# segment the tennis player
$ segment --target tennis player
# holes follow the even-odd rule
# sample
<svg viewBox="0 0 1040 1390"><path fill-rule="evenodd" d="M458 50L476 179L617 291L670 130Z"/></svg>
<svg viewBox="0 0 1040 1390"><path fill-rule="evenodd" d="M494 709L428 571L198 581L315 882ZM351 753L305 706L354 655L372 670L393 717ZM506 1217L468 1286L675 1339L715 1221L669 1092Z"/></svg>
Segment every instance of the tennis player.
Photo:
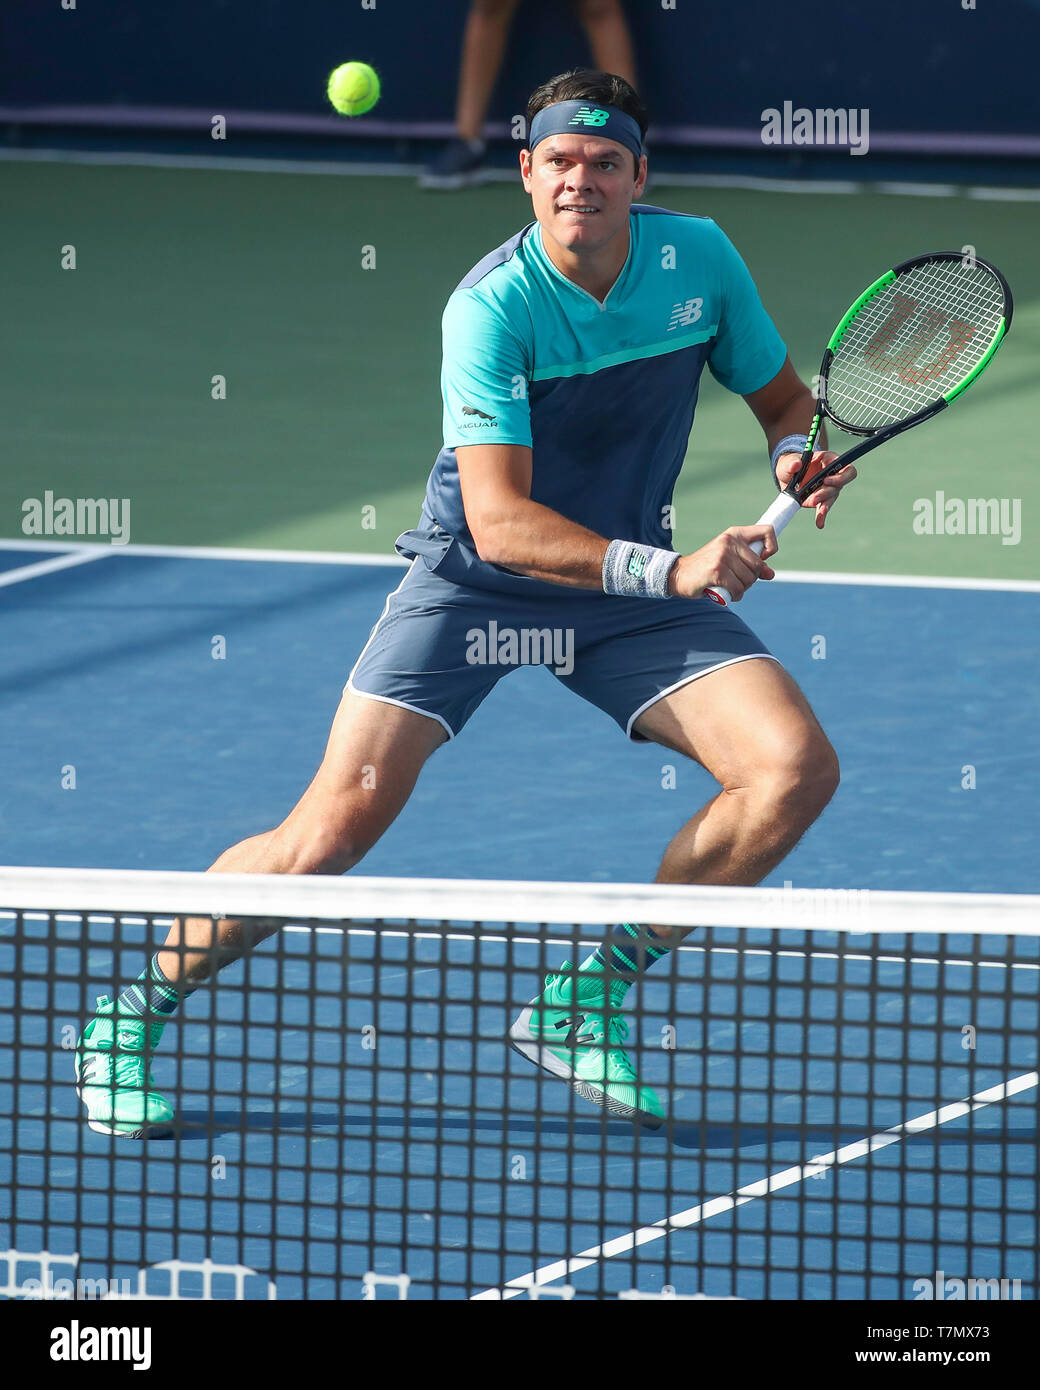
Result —
<svg viewBox="0 0 1040 1390"><path fill-rule="evenodd" d="M738 600L759 579L772 579L776 539L769 526L734 526L683 556L671 547L670 503L687 448L703 369L745 400L761 425L775 478L785 483L794 473L814 407L734 245L711 219L638 204L647 177L646 112L636 92L617 75L578 69L554 78L532 93L520 170L536 219L476 264L450 297L443 317L443 445L430 476L419 522L396 545L413 562L387 603L349 677L319 772L286 821L225 851L213 871L341 874L357 864L398 815L431 753L462 732L473 711L523 656L546 663L565 686L612 717L629 739L653 741L701 763L721 787L665 847L657 882L754 885L784 858L830 800L839 778L835 754L795 682L736 613L705 598L706 587L722 584ZM180 920L138 981L113 1001L101 999L77 1049L77 1080L93 1129L137 1137L168 1130L174 1115L147 1068L169 1015L204 978L276 926L223 920ZM619 1008L630 985L685 933L628 923L579 966L552 976L510 1030L513 1046L610 1112L657 1125L664 1109L630 1064ZM830 478L809 500L820 527L854 468ZM637 831L638 805L617 806L618 834ZM531 633L561 635L532 657Z"/></svg>

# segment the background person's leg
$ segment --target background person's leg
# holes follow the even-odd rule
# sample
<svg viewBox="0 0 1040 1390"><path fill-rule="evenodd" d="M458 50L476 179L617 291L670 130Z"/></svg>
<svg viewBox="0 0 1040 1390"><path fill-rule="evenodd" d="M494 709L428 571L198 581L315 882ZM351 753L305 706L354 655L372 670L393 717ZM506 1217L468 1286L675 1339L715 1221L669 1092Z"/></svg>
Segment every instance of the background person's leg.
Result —
<svg viewBox="0 0 1040 1390"><path fill-rule="evenodd" d="M457 136L426 169L420 179L421 186L428 188L457 189L478 181L483 171L485 150L483 131L491 96L498 78L511 23L519 0L473 0L464 28L456 108Z"/></svg>
<svg viewBox="0 0 1040 1390"><path fill-rule="evenodd" d="M473 0L464 30L456 112L456 124L459 135L465 140L474 141L481 139L490 99L499 74L508 34L519 0Z"/></svg>
<svg viewBox="0 0 1040 1390"><path fill-rule="evenodd" d="M618 75L637 88L635 55L626 19L619 0L576 0L577 15L587 34L595 67L603 71Z"/></svg>

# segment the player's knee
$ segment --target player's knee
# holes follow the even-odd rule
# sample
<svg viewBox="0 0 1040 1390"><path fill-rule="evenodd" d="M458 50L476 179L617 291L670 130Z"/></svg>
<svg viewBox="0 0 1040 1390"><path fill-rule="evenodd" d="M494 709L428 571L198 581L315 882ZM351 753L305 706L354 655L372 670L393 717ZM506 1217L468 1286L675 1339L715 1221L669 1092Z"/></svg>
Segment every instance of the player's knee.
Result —
<svg viewBox="0 0 1040 1390"><path fill-rule="evenodd" d="M354 837L347 835L331 836L318 838L310 849L314 866L305 871L320 874L339 875L347 872L358 864L367 852L370 846L359 843Z"/></svg>
<svg viewBox="0 0 1040 1390"><path fill-rule="evenodd" d="M806 824L815 819L833 797L840 781L840 768L835 750L822 733L807 731L806 736L779 752L766 770L763 782L774 815L789 815Z"/></svg>
<svg viewBox="0 0 1040 1390"><path fill-rule="evenodd" d="M836 753L827 739L821 735L810 740L808 748L799 761L797 768L791 770L788 791L788 800L809 822L819 815L829 802L837 789L840 778L840 770Z"/></svg>
<svg viewBox="0 0 1040 1390"><path fill-rule="evenodd" d="M297 874L318 874L337 875L345 873L359 863L371 846L344 826L333 824L301 827L284 824L276 834L280 842L278 846L282 872Z"/></svg>
<svg viewBox="0 0 1040 1390"><path fill-rule="evenodd" d="M814 815L820 813L833 797L840 783L840 767L837 754L827 739L821 737L817 751L814 756L808 788L814 807Z"/></svg>

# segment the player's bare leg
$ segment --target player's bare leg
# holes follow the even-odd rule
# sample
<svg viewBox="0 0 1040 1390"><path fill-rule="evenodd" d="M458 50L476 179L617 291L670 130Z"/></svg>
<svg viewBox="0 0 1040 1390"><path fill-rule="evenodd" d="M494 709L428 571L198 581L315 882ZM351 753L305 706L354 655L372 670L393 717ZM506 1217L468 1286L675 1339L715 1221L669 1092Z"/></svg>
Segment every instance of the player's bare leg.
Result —
<svg viewBox="0 0 1040 1390"><path fill-rule="evenodd" d="M641 734L702 764L721 784L720 792L677 832L666 849L656 878L659 883L754 885L780 863L824 809L839 784L837 757L794 680L774 660L752 659L730 665L691 682L650 707L635 726ZM653 928L664 939L673 933L667 927Z"/></svg>
<svg viewBox="0 0 1040 1390"><path fill-rule="evenodd" d="M403 809L426 760L447 736L441 724L425 715L348 693L344 695L334 721L322 763L307 790L282 824L270 831L249 838L227 849L210 868L211 873L342 874L359 862ZM214 924L211 919L190 918L173 924L158 962L167 979L179 983L185 978L197 983L209 973ZM216 936L223 965L246 944L241 923L233 920L220 921ZM252 923L248 939L254 943L277 931L277 924ZM179 945L185 945L182 968Z"/></svg>
<svg viewBox="0 0 1040 1390"><path fill-rule="evenodd" d="M395 706L346 694L337 713L322 764L303 797L280 827L232 846L212 867L215 872L339 874L359 861L403 808L426 759L447 736L437 721ZM157 1090L149 1066L168 1020L185 995L215 969L237 958L248 945L269 936L282 925L274 919L220 920L187 918L174 922L164 947L149 963L143 975L113 1000L102 996L75 1050L77 1089L93 1130L130 1139L171 1133L175 1111L166 1097Z"/></svg>
<svg viewBox="0 0 1040 1390"><path fill-rule="evenodd" d="M829 801L839 780L836 757L799 689L778 664L763 658L733 664L697 679L653 705L635 726L644 736L702 763L720 782L722 790L676 834L664 853L657 882L753 885L781 861ZM678 940L686 930L644 923L616 925L614 936L579 965L548 976L542 993L525 1008L510 1030L512 1045L535 1064L572 1085L578 1094L611 1112L653 1127L663 1123L665 1108L652 1088L642 1083L626 1047L627 1028L621 1011L631 984Z"/></svg>

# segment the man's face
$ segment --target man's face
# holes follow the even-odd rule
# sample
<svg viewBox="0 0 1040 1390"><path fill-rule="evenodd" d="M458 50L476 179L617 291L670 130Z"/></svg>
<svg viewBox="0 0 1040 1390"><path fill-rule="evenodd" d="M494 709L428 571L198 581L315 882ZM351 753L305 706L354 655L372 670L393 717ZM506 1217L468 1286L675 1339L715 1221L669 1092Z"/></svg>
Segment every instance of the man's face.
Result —
<svg viewBox="0 0 1040 1390"><path fill-rule="evenodd" d="M520 157L524 188L532 196L534 213L543 230L561 246L576 253L592 253L604 247L627 226L630 206L642 193L646 176L646 158L641 158L635 171L633 154L618 142L591 135L565 134L546 137L533 151L523 150Z"/></svg>

